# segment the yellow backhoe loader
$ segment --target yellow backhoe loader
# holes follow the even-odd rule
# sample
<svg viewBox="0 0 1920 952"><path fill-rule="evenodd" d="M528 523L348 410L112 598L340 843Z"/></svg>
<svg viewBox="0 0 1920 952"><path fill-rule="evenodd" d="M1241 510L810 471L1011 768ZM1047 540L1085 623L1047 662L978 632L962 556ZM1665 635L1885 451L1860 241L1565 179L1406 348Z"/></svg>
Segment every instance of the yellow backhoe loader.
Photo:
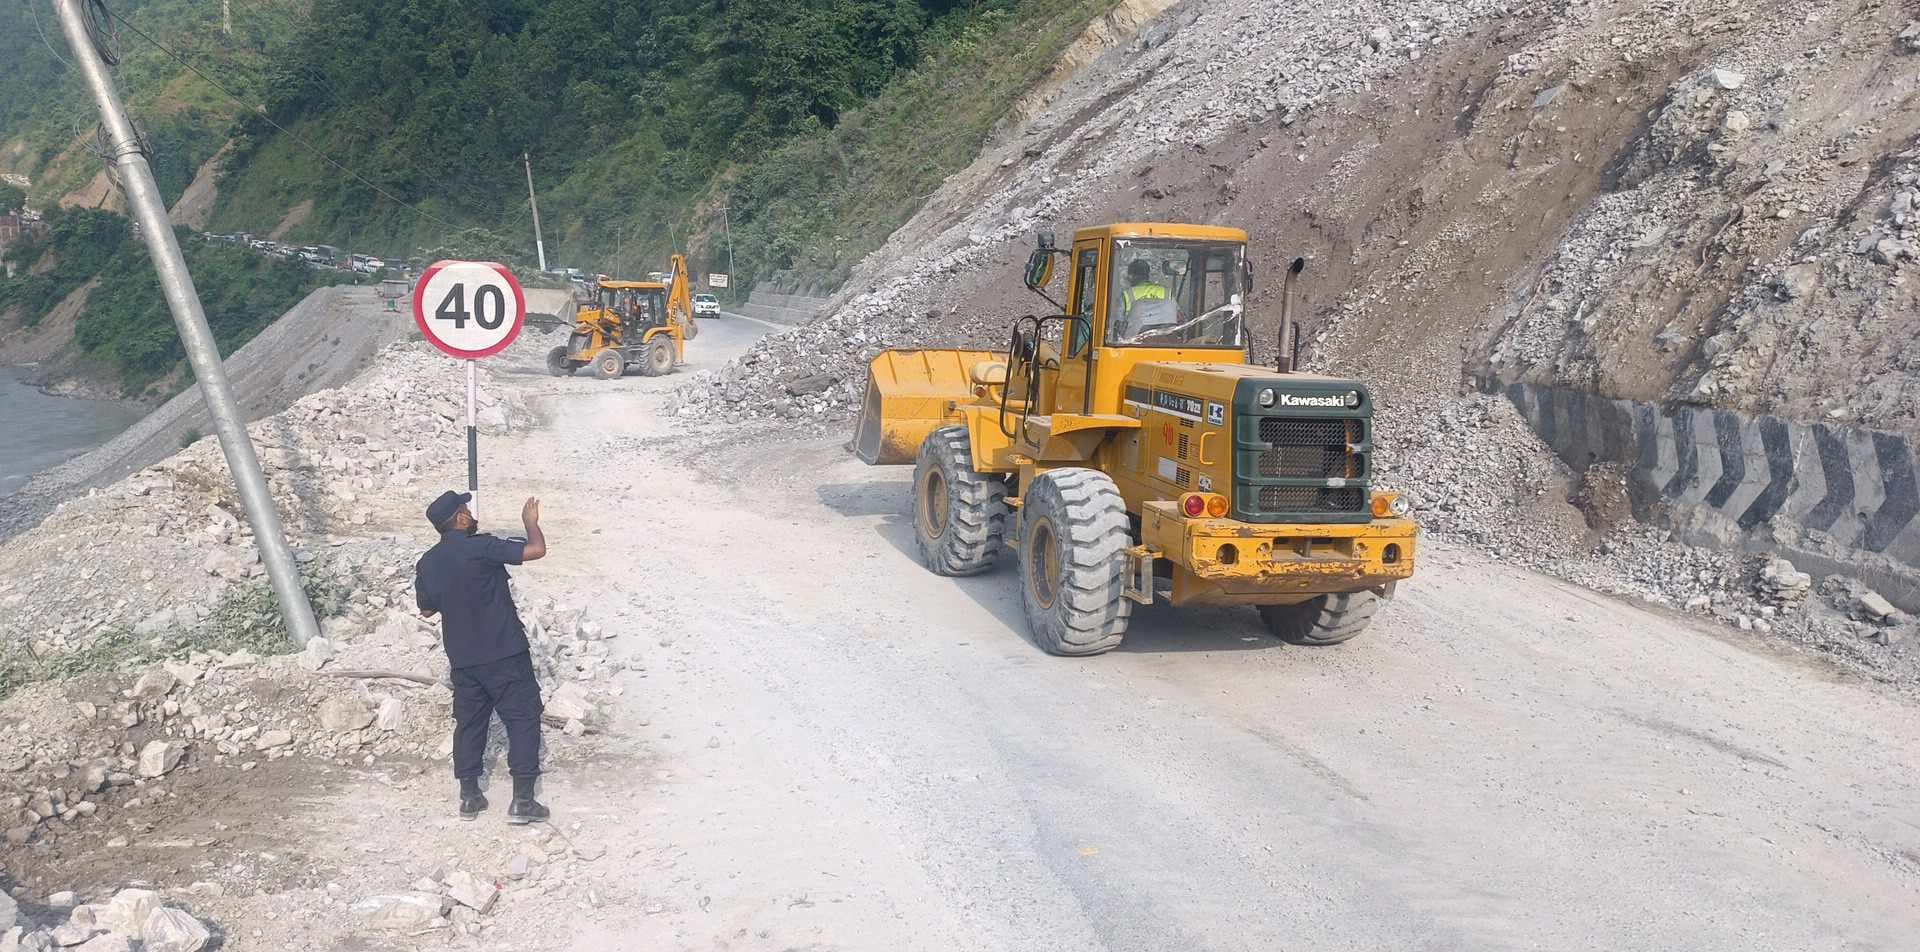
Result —
<svg viewBox="0 0 1920 952"><path fill-rule="evenodd" d="M590 366L601 379L621 378L629 365L638 365L646 376L668 375L685 360L685 342L697 336L683 255L673 255L672 283L619 281L600 277L589 296L578 301L573 330L567 343L548 352L547 368L554 376L569 376L582 367Z"/></svg>
<svg viewBox="0 0 1920 952"><path fill-rule="evenodd" d="M1243 230L1176 224L1116 224L1079 230L1067 249L1043 233L1026 266L1025 283L1061 312L1016 319L1007 351L890 350L875 357L853 449L867 464L914 464L914 522L920 555L934 573L958 577L987 571L1008 549L1017 555L1026 620L1036 642L1051 654L1091 656L1120 645L1134 604L1243 604L1255 607L1273 635L1291 643L1328 646L1355 637L1413 568L1417 530L1400 496L1373 490L1372 396L1363 383L1296 372L1297 334L1291 319L1291 290L1304 261L1296 258L1284 278L1278 370L1250 365L1242 299L1253 287ZM1064 307L1046 295L1059 258L1071 271Z"/></svg>

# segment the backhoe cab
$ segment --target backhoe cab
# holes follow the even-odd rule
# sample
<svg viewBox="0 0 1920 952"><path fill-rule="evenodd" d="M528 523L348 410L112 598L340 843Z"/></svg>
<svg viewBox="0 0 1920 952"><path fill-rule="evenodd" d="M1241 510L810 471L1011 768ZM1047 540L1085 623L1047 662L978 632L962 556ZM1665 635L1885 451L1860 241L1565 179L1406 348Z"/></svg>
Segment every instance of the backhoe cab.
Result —
<svg viewBox="0 0 1920 952"><path fill-rule="evenodd" d="M1295 644L1335 644L1359 634L1399 580L1412 575L1417 530L1399 496L1372 491L1371 395L1360 382L1293 372L1290 308L1283 302L1281 371L1250 365L1243 301L1252 284L1243 230L1194 225L1119 224L1080 230L1063 250L1044 233L1026 268L1025 282L1060 312L1016 319L1007 351L890 350L875 357L854 450L868 464L915 464L914 522L922 559L937 574L959 576L985 572L1010 548L1018 557L1026 621L1041 648L1060 655L1095 655L1120 645L1134 604L1243 604L1256 607L1272 634ZM1068 273L1064 303L1046 293L1060 270ZM1297 259L1288 271L1283 301L1303 263Z"/></svg>
<svg viewBox="0 0 1920 952"><path fill-rule="evenodd" d="M696 336L683 256L673 255L672 283L620 281L600 276L589 290L577 297L574 328L566 345L556 347L547 354L547 370L555 376L566 376L589 365L602 380L622 377L629 365L637 364L646 376L668 375L685 360L685 342Z"/></svg>

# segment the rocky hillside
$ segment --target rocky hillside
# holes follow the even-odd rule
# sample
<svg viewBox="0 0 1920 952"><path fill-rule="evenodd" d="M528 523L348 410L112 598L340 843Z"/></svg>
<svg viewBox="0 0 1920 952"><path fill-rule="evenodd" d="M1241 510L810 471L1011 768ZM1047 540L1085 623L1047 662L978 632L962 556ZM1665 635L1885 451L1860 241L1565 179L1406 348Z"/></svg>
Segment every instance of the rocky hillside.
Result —
<svg viewBox="0 0 1920 952"><path fill-rule="evenodd" d="M1398 399L1451 396L1478 375L1586 387L1608 395L1648 399L1681 396L1812 417L1845 403L1884 425L1914 427L1898 396L1910 321L1915 141L1920 132L1920 29L1897 3L1767 4L1617 0L1597 3L1456 4L1376 2L1327 5L1181 4L1147 28L1133 44L1092 64L1024 127L952 180L858 274L824 323L771 341L719 387L721 401L779 409L786 379L831 369L842 384L804 402L838 419L855 409L861 360L880 344L1000 341L1008 315L1044 306L1017 287L1017 267L1034 229L1135 218L1233 223L1250 229L1263 278L1296 253L1313 262L1302 285L1316 364L1359 374ZM1255 292L1256 326L1271 330L1274 280Z"/></svg>

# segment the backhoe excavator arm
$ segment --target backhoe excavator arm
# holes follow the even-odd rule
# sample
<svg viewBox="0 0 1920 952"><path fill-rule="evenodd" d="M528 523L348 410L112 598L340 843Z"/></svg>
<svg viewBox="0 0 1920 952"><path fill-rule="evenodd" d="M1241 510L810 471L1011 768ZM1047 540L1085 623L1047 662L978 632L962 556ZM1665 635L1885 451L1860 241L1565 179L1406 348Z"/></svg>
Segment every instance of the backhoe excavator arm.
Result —
<svg viewBox="0 0 1920 952"><path fill-rule="evenodd" d="M681 328L685 339L692 340L697 336L698 330L693 313L691 289L684 255L676 253L671 256L671 284L668 295L667 310L670 321Z"/></svg>

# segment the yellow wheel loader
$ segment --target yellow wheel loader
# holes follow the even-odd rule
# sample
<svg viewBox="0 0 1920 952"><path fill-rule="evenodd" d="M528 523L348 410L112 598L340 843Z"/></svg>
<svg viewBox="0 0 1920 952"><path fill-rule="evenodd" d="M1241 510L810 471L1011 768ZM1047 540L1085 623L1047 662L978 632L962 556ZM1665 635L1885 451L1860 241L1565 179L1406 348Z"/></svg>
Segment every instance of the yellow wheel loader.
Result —
<svg viewBox="0 0 1920 952"><path fill-rule="evenodd" d="M1253 285L1243 230L1176 224L1116 224L1079 230L1067 249L1043 232L1026 268L1025 283L1061 312L1017 319L1007 351L889 350L873 359L854 450L869 465L914 464L914 521L920 556L937 575L962 576L985 572L1009 549L1017 556L1026 622L1040 647L1057 655L1097 655L1120 645L1134 604L1242 604L1255 607L1271 633L1290 644L1331 645L1355 637L1413 569L1417 531L1400 496L1373 490L1372 396L1360 382L1295 372L1297 340L1290 313L1292 283L1305 261L1294 260L1283 283L1279 369L1251 366L1242 301ZM1064 306L1046 294L1060 258L1070 273Z"/></svg>
<svg viewBox="0 0 1920 952"><path fill-rule="evenodd" d="M567 344L553 348L547 356L547 369L555 376L568 376L585 366L603 379L618 379L630 365L637 365L646 376L665 376L685 361L685 342L697 335L683 256L674 255L673 283L620 281L599 277L592 291L577 301L574 327Z"/></svg>

